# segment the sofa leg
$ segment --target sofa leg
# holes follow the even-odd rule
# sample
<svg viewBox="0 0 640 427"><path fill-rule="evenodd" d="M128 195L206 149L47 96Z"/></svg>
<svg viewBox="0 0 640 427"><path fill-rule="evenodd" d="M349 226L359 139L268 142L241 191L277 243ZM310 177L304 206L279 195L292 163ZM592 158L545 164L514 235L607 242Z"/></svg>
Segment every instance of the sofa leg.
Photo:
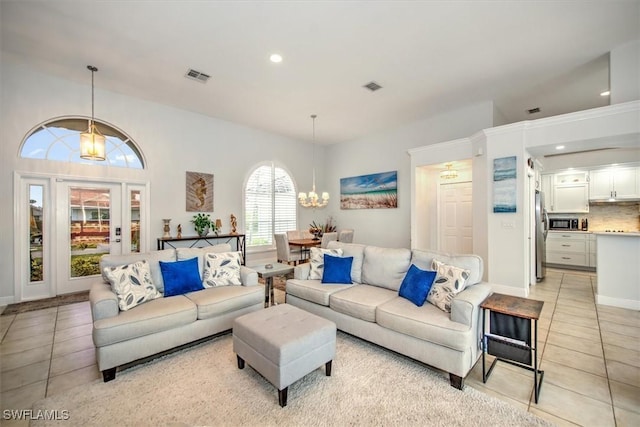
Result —
<svg viewBox="0 0 640 427"><path fill-rule="evenodd" d="M103 380L105 383L115 379L116 375L116 367L113 367L102 371L103 376Z"/></svg>
<svg viewBox="0 0 640 427"><path fill-rule="evenodd" d="M326 376L331 376L332 370L332 360L326 362L325 367L325 372Z"/></svg>
<svg viewBox="0 0 640 427"><path fill-rule="evenodd" d="M245 363L244 359L242 359L238 354L237 356L237 364L239 369L244 369Z"/></svg>
<svg viewBox="0 0 640 427"><path fill-rule="evenodd" d="M278 391L279 404L281 407L285 407L287 404L288 391L288 387L286 387L283 389Z"/></svg>
<svg viewBox="0 0 640 427"><path fill-rule="evenodd" d="M463 390L464 386L464 378L450 373L450 385L460 390Z"/></svg>

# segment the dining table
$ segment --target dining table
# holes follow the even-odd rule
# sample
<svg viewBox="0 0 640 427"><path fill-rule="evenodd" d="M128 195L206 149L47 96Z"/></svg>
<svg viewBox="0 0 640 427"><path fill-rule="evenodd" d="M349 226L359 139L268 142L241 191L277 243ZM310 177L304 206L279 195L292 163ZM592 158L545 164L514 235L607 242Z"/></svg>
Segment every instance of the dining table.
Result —
<svg viewBox="0 0 640 427"><path fill-rule="evenodd" d="M318 247L321 243L321 239L305 238L307 239L292 239L288 241L290 246L300 247L301 253L304 257L304 259L308 259L309 255L309 249L312 247Z"/></svg>

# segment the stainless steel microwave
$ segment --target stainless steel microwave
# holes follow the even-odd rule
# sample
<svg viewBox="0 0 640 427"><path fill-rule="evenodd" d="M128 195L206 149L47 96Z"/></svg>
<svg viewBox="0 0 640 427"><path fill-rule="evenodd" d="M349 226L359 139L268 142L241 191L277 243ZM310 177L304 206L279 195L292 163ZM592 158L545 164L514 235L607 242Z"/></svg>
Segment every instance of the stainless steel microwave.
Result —
<svg viewBox="0 0 640 427"><path fill-rule="evenodd" d="M579 220L576 218L549 218L549 230L579 230Z"/></svg>

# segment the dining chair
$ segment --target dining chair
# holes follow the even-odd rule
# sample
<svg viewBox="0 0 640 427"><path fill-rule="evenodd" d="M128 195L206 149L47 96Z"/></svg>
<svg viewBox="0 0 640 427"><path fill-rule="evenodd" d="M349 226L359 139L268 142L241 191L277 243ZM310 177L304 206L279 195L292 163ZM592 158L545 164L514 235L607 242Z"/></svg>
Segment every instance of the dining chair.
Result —
<svg viewBox="0 0 640 427"><path fill-rule="evenodd" d="M276 243L277 255L277 261L288 264L293 262L294 267L301 260L301 256L300 252L292 252L289 245L287 235L286 233L275 233L274 238Z"/></svg>
<svg viewBox="0 0 640 427"><path fill-rule="evenodd" d="M353 241L354 230L352 229L344 229L339 232L338 240L341 242L346 243L352 243Z"/></svg>
<svg viewBox="0 0 640 427"><path fill-rule="evenodd" d="M338 239L338 233L336 232L329 232L323 234L320 247L325 249L330 241L334 241Z"/></svg>

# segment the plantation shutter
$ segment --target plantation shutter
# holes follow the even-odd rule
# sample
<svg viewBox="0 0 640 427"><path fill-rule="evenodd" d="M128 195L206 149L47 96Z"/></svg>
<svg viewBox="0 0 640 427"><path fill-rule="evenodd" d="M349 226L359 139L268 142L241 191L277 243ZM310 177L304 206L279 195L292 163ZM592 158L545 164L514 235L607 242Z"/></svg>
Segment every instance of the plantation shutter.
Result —
<svg viewBox="0 0 640 427"><path fill-rule="evenodd" d="M257 168L251 175L247 182L245 190L245 221L248 246L273 246L273 234L290 230L296 229L296 194L292 179L284 169L269 165L264 165Z"/></svg>

